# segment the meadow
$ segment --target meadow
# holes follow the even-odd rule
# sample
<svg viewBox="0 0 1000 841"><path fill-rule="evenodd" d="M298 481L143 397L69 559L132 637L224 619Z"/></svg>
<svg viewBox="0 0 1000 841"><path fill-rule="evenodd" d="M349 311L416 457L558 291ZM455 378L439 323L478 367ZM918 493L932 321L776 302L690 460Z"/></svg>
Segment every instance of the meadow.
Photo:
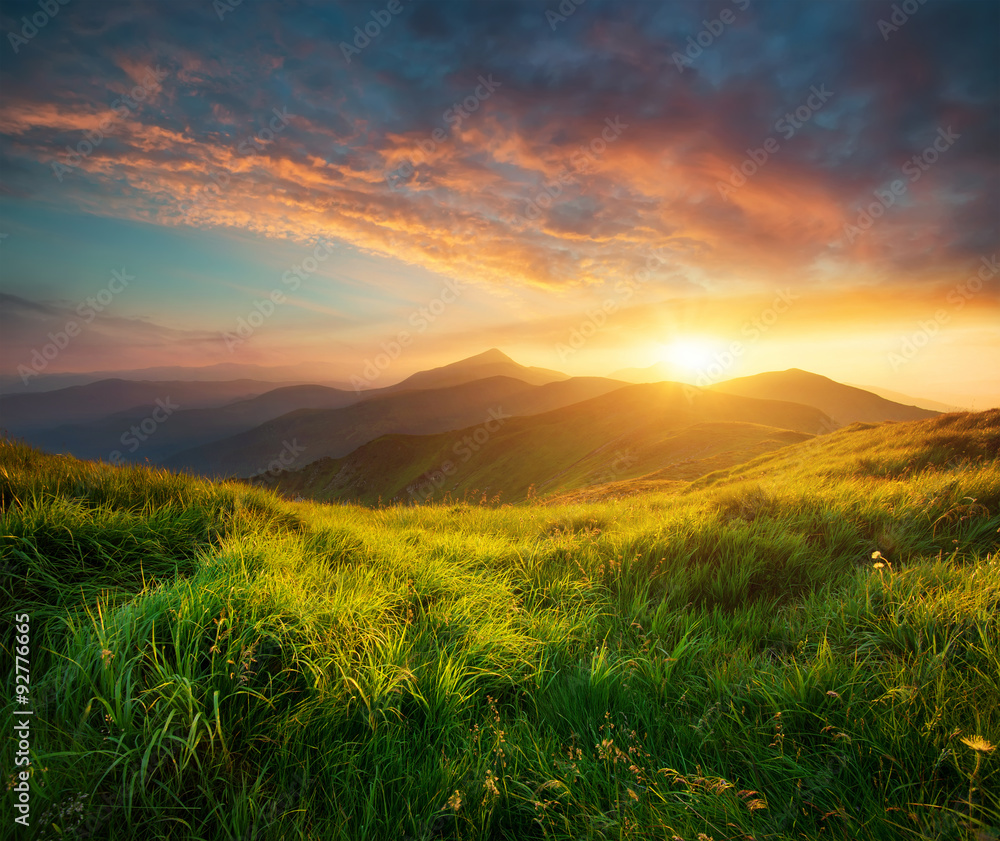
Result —
<svg viewBox="0 0 1000 841"><path fill-rule="evenodd" d="M784 448L678 488L617 498L493 505L464 500L381 507L291 502L266 489L48 455L11 440L0 444L0 581L7 612L31 616L32 826L17 837L221 839L716 839L997 839L1000 818L1000 410L906 423L859 425ZM12 621L0 641L7 699L15 695ZM13 740L3 740L2 769L13 773Z"/></svg>

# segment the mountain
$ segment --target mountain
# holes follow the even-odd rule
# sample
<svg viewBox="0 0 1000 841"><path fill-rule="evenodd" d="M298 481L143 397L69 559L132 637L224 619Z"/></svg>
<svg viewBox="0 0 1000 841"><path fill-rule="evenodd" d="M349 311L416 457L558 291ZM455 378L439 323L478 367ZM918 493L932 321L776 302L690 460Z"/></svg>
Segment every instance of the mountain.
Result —
<svg viewBox="0 0 1000 841"><path fill-rule="evenodd" d="M532 385L544 385L551 382L570 379L568 375L557 371L535 367L522 366L494 347L483 353L440 367L416 373L397 384L384 390L397 391L419 389L442 388L493 377L510 377Z"/></svg>
<svg viewBox="0 0 1000 841"><path fill-rule="evenodd" d="M992 375L976 380L968 380L957 376L955 382L929 382L921 388L922 392L934 394L936 398L948 404L968 407L979 412L1000 407L1000 368L993 369L989 361L982 361L981 371L995 371Z"/></svg>
<svg viewBox="0 0 1000 841"><path fill-rule="evenodd" d="M591 400L628 387L622 380L591 377L571 378L558 371L522 366L496 348L451 364L415 374L393 386L359 393L320 385L291 385L252 380L155 382L113 379L41 393L0 396L0 427L52 452L68 452L82 458L146 461L218 476L250 475L268 467L279 457L291 461L286 451L296 447L296 467L323 458L343 458L367 442L388 434L429 435L480 423L493 407L513 416L537 415ZM736 413L730 417L692 416L687 423L721 421L815 433L858 421L875 422L933 418L934 411L897 403L875 394L797 369L730 380L707 389L713 393L807 405L829 416L827 428L801 429L780 419ZM646 369L625 369L619 374L656 377L670 369L662 363ZM770 446L774 438L740 431L746 447ZM674 384L690 396L702 390ZM601 428L601 421L588 418L580 422ZM616 418L621 412L609 404L605 408ZM653 454L650 463L663 467L662 459ZM633 407L641 419L646 406Z"/></svg>
<svg viewBox="0 0 1000 841"><path fill-rule="evenodd" d="M26 385L20 375L0 375L0 394L35 393L89 384L103 380L213 382L240 380L257 380L275 385L301 384L311 382L344 389L351 387L347 382L330 381L328 373L329 367L326 363L307 362L296 365L268 366L240 363L220 363L208 366L193 367L187 366L163 366L117 371L41 374L31 378Z"/></svg>
<svg viewBox="0 0 1000 841"><path fill-rule="evenodd" d="M678 373L674 366L664 361L659 361L646 368L630 368L622 369L611 374L611 378L636 384L674 381L678 379Z"/></svg>
<svg viewBox="0 0 1000 841"><path fill-rule="evenodd" d="M404 383L360 393L321 385L244 381L135 381L118 378L47 392L0 396L0 427L48 451L71 453L81 458L160 462L177 454L244 432L275 418L302 409L336 409L389 394L455 385L504 375L525 383L568 382L564 374L519 365L496 349L442 368L415 374ZM545 411L625 384L594 378L581 378L560 397L557 390L540 395L537 407L526 393L522 408L523 412ZM229 363L188 371L205 377L248 367ZM169 407L167 415L157 401Z"/></svg>
<svg viewBox="0 0 1000 841"><path fill-rule="evenodd" d="M439 499L447 492L457 496L474 491L509 502L527 498L532 487L538 496L649 475L658 482L684 481L811 437L836 425L816 407L728 395L674 383L629 385L601 396L530 417L517 417L491 422L482 419L473 427L431 435L390 435L374 440L343 458L325 460L279 476L261 478L286 493L308 495L318 499L422 501L431 495Z"/></svg>
<svg viewBox="0 0 1000 841"><path fill-rule="evenodd" d="M127 461L150 461L155 463L183 450L231 436L298 409L340 408L355 403L360 399L355 391L346 391L315 385L282 386L251 398L217 407L171 410L169 415L156 425L155 433L140 438L130 430L151 417L157 420L164 412L155 413L155 402L82 424L64 425L49 429L35 429L21 434L26 441L49 451L71 453L77 457L109 460L116 450Z"/></svg>
<svg viewBox="0 0 1000 841"><path fill-rule="evenodd" d="M966 411L969 407L935 401L922 398L917 398L904 394L879 387L856 384L845 384L856 388L868 391L886 399L904 405L909 405L935 412L948 413Z"/></svg>
<svg viewBox="0 0 1000 841"><path fill-rule="evenodd" d="M167 366L108 372L42 374L32 378L27 386L19 375L0 375L0 395L35 394L91 384L102 380L212 382L243 380L257 380L276 386L315 384L346 390L354 387L349 382L330 380L328 363L306 362L296 365L268 366L240 363L221 363L201 367ZM437 388L494 376L509 376L537 385L569 378L566 374L541 368L522 366L495 348L478 355L434 369L416 373L402 382L388 387L397 390L412 388ZM381 388L372 391L385 391Z"/></svg>
<svg viewBox="0 0 1000 841"><path fill-rule="evenodd" d="M395 392L386 390L344 408L329 410L300 410L282 416L253 429L211 444L189 449L166 460L167 466L218 476L250 475L266 468L285 451L296 450L298 463L304 464L320 458L343 456L372 439L390 433L425 434L460 428L483 421L493 411L510 415L543 412L622 388L622 383L601 378L574 378L538 386L505 376L496 376L449 387Z"/></svg>
<svg viewBox="0 0 1000 841"><path fill-rule="evenodd" d="M218 407L234 401L254 397L284 384L244 379L218 382L160 381L133 381L117 378L45 392L0 396L0 427L18 435L71 423L85 423L108 417L117 413L154 405L156 400L169 400L183 409Z"/></svg>
<svg viewBox="0 0 1000 841"><path fill-rule="evenodd" d="M820 375L793 368L782 372L770 372L730 380L710 386L711 390L739 396L796 402L813 406L821 410L841 426L857 422L876 423L887 421L921 420L937 416L937 412L893 402L870 392L836 382Z"/></svg>

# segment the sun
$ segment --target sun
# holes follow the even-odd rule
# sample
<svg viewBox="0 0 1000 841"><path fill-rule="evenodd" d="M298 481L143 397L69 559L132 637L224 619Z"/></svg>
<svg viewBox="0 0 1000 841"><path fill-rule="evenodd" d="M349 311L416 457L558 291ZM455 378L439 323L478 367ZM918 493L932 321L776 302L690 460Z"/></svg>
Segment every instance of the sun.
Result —
<svg viewBox="0 0 1000 841"><path fill-rule="evenodd" d="M714 359L715 343L708 339L701 337L680 337L664 348L664 360L681 369L688 371L697 371L704 370Z"/></svg>

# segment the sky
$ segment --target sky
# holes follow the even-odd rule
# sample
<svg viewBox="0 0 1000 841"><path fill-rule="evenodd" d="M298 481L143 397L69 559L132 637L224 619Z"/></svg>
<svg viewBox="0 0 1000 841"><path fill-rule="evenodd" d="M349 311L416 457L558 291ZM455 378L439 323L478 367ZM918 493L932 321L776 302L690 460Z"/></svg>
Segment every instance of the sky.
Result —
<svg viewBox="0 0 1000 841"><path fill-rule="evenodd" d="M496 346L523 364L594 376L663 362L675 378L704 385L736 376L797 367L836 379L979 408L1000 404L1000 5L992 0L716 0L712 2L592 0L379 0L358 2L2 0L0 17L0 373L30 382L40 374L232 363L291 366L375 388Z"/></svg>

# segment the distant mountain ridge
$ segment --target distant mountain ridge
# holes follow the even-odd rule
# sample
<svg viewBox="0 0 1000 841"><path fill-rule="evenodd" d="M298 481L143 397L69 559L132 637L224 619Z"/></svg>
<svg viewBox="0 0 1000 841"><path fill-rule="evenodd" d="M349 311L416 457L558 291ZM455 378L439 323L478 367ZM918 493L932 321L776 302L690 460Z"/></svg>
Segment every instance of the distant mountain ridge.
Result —
<svg viewBox="0 0 1000 841"><path fill-rule="evenodd" d="M119 451L127 461L133 453L142 461L147 459L158 463L183 450L224 439L296 410L340 408L358 402L360 398L355 392L313 385L296 385L276 388L250 398L208 408L187 408L177 400L178 408L171 410L169 421L159 424L154 435L149 435L140 448L135 444L125 447L122 440L134 424L139 426L154 408L150 403L92 421L33 431L30 437L36 445L55 452L71 452L81 458L108 458L111 453Z"/></svg>
<svg viewBox="0 0 1000 841"><path fill-rule="evenodd" d="M879 387L850 383L843 384L875 394L885 399L902 405L911 406L935 412L948 413L969 411L970 407L966 406L950 404L915 397Z"/></svg>
<svg viewBox="0 0 1000 841"><path fill-rule="evenodd" d="M817 407L842 426L857 422L877 423L889 420L896 421L922 420L938 416L938 412L900 404L861 389L842 384L823 376L793 368L782 372L770 372L729 380L710 386L711 390L742 396L797 402Z"/></svg>
<svg viewBox="0 0 1000 841"><path fill-rule="evenodd" d="M798 434L819 434L856 421L874 423L934 417L935 411L898 403L873 393L797 369L738 378L703 389L662 381L645 393L647 402L634 402L635 386L620 380L596 377L571 377L559 371L521 365L495 347L466 359L417 373L390 387L358 391L313 384L288 384L251 380L154 382L111 379L49 392L0 396L0 427L52 452L68 452L84 458L107 458L119 450L125 460L142 461L218 476L252 475L295 441L304 448L294 466L299 467L319 459L342 459L383 435L435 435L481 423L489 409L498 407L511 416L539 416L609 396L602 409L608 417L590 416L584 407L574 411L560 438L544 445L557 450L577 436L573 423L586 425L597 448L611 445L614 431L606 426L610 418L622 431L651 412L673 388L706 406L704 394L782 403L783 410L765 416L745 405L729 415L686 413L678 404L673 414L700 428L683 440L703 439L709 423L745 424L720 431L720 442L700 445L705 458L729 460L739 457L732 447L759 450L784 439L761 429L790 430ZM148 421L156 400L170 400L170 415L137 440L131 429ZM623 375L657 377L669 367L664 363L645 369L624 369ZM648 472L672 465L650 450ZM590 462L580 451L578 467L553 466L574 476ZM822 426L805 428L797 419L810 411L810 424L823 417ZM638 436L651 448L659 433L653 428ZM548 455L538 448L525 457L544 464ZM528 453L523 440L511 441L511 453ZM671 419L668 438L681 448L676 425ZM517 475L516 463L505 468ZM664 473L655 480L673 481ZM121 450L126 437L130 448Z"/></svg>
<svg viewBox="0 0 1000 841"><path fill-rule="evenodd" d="M312 383L341 388L349 388L349 383L329 380L322 363L308 362L297 365L268 366L252 364L227 362L204 366L159 366L136 369L74 373L43 373L30 378L26 384L21 375L0 375L0 395L34 394L89 384L104 380L172 382L225 382L237 380L252 380L272 383L276 386Z"/></svg>
<svg viewBox="0 0 1000 841"><path fill-rule="evenodd" d="M223 382L173 381L137 381L121 379L107 379L84 385L73 386L53 391L0 396L0 426L18 434L65 424L89 422L118 413L147 406L156 400L169 398L184 408L214 408L237 400L253 398L283 384L248 380L238 380Z"/></svg>

